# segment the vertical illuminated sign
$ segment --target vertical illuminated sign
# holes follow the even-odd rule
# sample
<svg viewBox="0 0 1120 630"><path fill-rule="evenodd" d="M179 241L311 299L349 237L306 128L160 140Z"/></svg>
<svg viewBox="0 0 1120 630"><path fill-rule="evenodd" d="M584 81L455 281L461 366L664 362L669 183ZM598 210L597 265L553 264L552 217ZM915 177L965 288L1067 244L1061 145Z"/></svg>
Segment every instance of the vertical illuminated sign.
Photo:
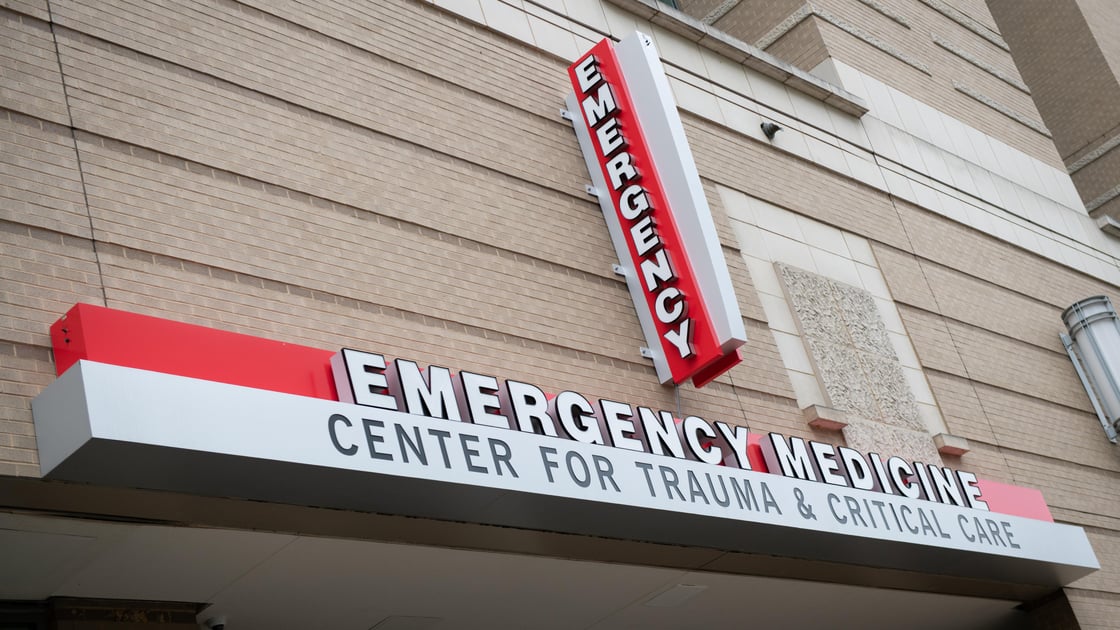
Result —
<svg viewBox="0 0 1120 630"><path fill-rule="evenodd" d="M573 91L566 102L618 256L661 382L681 383L689 379L699 388L740 362L739 348L747 338L715 227L665 74L650 37L636 32L616 46L606 38L568 68Z"/></svg>

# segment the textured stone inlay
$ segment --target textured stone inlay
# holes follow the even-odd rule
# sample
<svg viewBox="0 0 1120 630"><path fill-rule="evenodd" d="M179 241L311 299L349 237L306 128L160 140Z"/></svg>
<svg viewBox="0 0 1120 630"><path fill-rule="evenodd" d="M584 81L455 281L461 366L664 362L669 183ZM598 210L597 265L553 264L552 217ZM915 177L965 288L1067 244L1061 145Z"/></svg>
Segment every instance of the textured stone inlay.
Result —
<svg viewBox="0 0 1120 630"><path fill-rule="evenodd" d="M939 463L941 458L929 434L924 431L917 431L876 422L853 422L842 430L848 447L864 452L875 452L885 455L898 456L911 461L919 461L929 463Z"/></svg>
<svg viewBox="0 0 1120 630"><path fill-rule="evenodd" d="M831 280L823 276L778 263L777 268L807 349L830 406L849 414L855 426L869 422L917 432L929 443L929 437L919 414L918 406L872 295L863 289ZM863 435L872 429L858 428L857 435Z"/></svg>
<svg viewBox="0 0 1120 630"><path fill-rule="evenodd" d="M842 320L853 345L858 349L885 357L894 357L894 350L889 338L885 325L878 313L876 304L871 294L861 289L836 283L834 291L837 295Z"/></svg>

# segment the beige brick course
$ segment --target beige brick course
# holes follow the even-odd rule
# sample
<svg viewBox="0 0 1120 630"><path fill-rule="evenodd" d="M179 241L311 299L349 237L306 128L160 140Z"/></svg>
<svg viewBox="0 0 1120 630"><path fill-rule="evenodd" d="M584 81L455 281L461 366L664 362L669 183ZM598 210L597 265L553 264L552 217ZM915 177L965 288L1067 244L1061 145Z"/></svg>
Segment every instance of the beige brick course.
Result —
<svg viewBox="0 0 1120 630"><path fill-rule="evenodd" d="M1013 484L1017 483L1001 448L981 442L970 442L970 451L960 457L943 456L944 465L975 473L979 479L989 479L997 482Z"/></svg>
<svg viewBox="0 0 1120 630"><path fill-rule="evenodd" d="M1113 286L1050 261L1037 255L896 199L898 213L905 225L914 254L976 278L1063 309L1077 301L1091 295L1107 294L1116 302L1120 302L1120 292Z"/></svg>
<svg viewBox="0 0 1120 630"><path fill-rule="evenodd" d="M932 312L938 312L938 306L932 290L922 268L921 261L911 253L873 242L871 246L880 270L894 299L899 302Z"/></svg>
<svg viewBox="0 0 1120 630"><path fill-rule="evenodd" d="M47 326L77 302L101 303L102 299L97 266L91 244L87 241L71 238L40 228L0 220L0 302L0 340L42 347L49 346Z"/></svg>
<svg viewBox="0 0 1120 630"><path fill-rule="evenodd" d="M43 21L49 20L49 14L47 0L0 0L0 7L19 13L30 16Z"/></svg>
<svg viewBox="0 0 1120 630"><path fill-rule="evenodd" d="M946 324L956 349L964 364L965 372L971 379L1087 412L1091 412L1091 405L1067 355L1042 349L978 328L948 319Z"/></svg>
<svg viewBox="0 0 1120 630"><path fill-rule="evenodd" d="M300 23L316 31L454 83L469 78L469 84L476 92L493 95L524 109L543 113L558 112L563 97L570 89L564 69L567 64L550 55L495 33L484 27L444 13L426 3L406 0L387 0L375 3L353 0L317 6L315 11L308 11L305 4L298 0L248 0L243 3L284 20ZM526 89L513 91L510 87L526 83Z"/></svg>
<svg viewBox="0 0 1120 630"><path fill-rule="evenodd" d="M437 152L333 119L292 111L288 106L229 86L213 87L204 76L168 74L115 48L120 57L103 57L105 50L94 42L82 39L64 43L67 59L75 59L73 99L76 124L100 135L113 137L206 165L314 196L446 230L501 247L524 251L528 242L548 243L533 252L583 262L580 256L563 252L585 251L580 239L606 241L598 208L581 190L574 196L559 194L527 181L481 168ZM179 100L192 101L191 114L183 116ZM110 84L109 92L97 87L94 81ZM379 164L377 170L365 167L369 163ZM158 86L166 91L154 97ZM610 269L607 261L599 269Z"/></svg>
<svg viewBox="0 0 1120 630"><path fill-rule="evenodd" d="M886 194L752 139L690 115L683 115L683 122L699 169L702 175L720 184L817 220L871 239L902 248L908 247L905 233Z"/></svg>
<svg viewBox="0 0 1120 630"><path fill-rule="evenodd" d="M939 315L899 304L899 313L922 366L967 378L964 365L950 332L947 321Z"/></svg>
<svg viewBox="0 0 1120 630"><path fill-rule="evenodd" d="M1102 514L1092 514L1051 506L1051 512L1056 522L1076 523L1083 526L1089 526L1111 531L1120 531L1120 519Z"/></svg>
<svg viewBox="0 0 1120 630"><path fill-rule="evenodd" d="M497 249L491 246L348 208L320 213L304 201L281 194L263 194L243 180L237 183L142 159L83 141L90 202L98 233L106 242L320 291L480 327L495 319L513 334L618 357L637 352L640 331L631 300L620 277L579 273L567 266L534 264L533 257ZM593 302L600 319L592 326L586 316L588 302ZM546 251L547 242L525 244L524 249ZM160 190L151 190L150 181L161 181Z"/></svg>
<svg viewBox="0 0 1120 630"><path fill-rule="evenodd" d="M984 408L975 390L976 385L964 377L930 369L926 369L924 373L945 420L950 434L966 438L971 441L976 440L989 444L997 444L996 438Z"/></svg>
<svg viewBox="0 0 1120 630"><path fill-rule="evenodd" d="M1097 416L1091 411L1077 410L1030 396L976 382L975 392L996 437L996 443L1015 449L1057 459L1073 461L1105 470L1120 471L1120 455L1104 437Z"/></svg>
<svg viewBox="0 0 1120 630"><path fill-rule="evenodd" d="M554 188L565 191L579 191L587 179L586 166L576 150L571 126L559 117L560 98L545 111L528 111L503 101L501 93L479 92L471 80L482 68L466 69L452 82L250 8L230 3L175 2L159 3L96 2L96 10L72 2L59 5L59 21L144 53L302 108ZM156 16L200 25L192 29L166 29ZM525 77L506 86L504 92L528 91ZM563 65L556 63L553 73L563 77Z"/></svg>
<svg viewBox="0 0 1120 630"><path fill-rule="evenodd" d="M20 476L39 476L39 470L30 403L32 398L54 379L54 371L49 351L42 347L0 340L0 474Z"/></svg>
<svg viewBox="0 0 1120 630"><path fill-rule="evenodd" d="M1083 465L1078 462L1050 458L1034 453L1005 448L1001 450L1015 484L1040 489L1049 505L1067 510L1116 518L1120 517L1120 490L1114 482L1115 476L1114 472Z"/></svg>
<svg viewBox="0 0 1120 630"><path fill-rule="evenodd" d="M85 206L73 139L68 128L15 112L0 112L0 220L35 226L87 239L91 237L89 221Z"/></svg>
<svg viewBox="0 0 1120 630"><path fill-rule="evenodd" d="M1044 349L1065 353L1058 334L1065 331L1061 318L1062 309L1024 296L982 280L968 276L944 266L926 261L920 261L922 273L933 293L940 313L949 318L1026 342Z"/></svg>
<svg viewBox="0 0 1120 630"><path fill-rule="evenodd" d="M1064 590L1075 613L1081 630L1110 630L1115 628L1116 610L1120 608L1120 595L1097 591L1068 588Z"/></svg>
<svg viewBox="0 0 1120 630"><path fill-rule="evenodd" d="M1120 588L1120 572L1117 568L1120 564L1120 532L1087 527L1086 532L1093 549L1101 566L1100 570L1072 583L1069 588L1112 593L1116 593Z"/></svg>
<svg viewBox="0 0 1120 630"><path fill-rule="evenodd" d="M13 110L64 125L69 123L54 43L48 22L0 8L0 41L5 43L0 49L0 66L5 70L0 76L0 107Z"/></svg>

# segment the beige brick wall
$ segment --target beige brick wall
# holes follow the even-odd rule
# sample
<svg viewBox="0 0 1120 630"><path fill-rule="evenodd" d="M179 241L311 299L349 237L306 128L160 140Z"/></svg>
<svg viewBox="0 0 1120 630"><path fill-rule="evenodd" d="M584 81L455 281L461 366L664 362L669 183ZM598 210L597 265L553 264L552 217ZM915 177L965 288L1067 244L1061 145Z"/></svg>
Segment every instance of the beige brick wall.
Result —
<svg viewBox="0 0 1120 630"><path fill-rule="evenodd" d="M895 206L906 226L913 253L965 274L1063 309L1076 301L1091 295L1105 294L1120 303L1120 293L1116 287L1052 262L1037 255L896 199Z"/></svg>
<svg viewBox="0 0 1120 630"><path fill-rule="evenodd" d="M817 20L807 18L771 45L765 51L782 60L804 69L812 69L829 57L828 51L820 32Z"/></svg>
<svg viewBox="0 0 1120 630"><path fill-rule="evenodd" d="M1067 589L1066 593L1080 626L1082 630L1109 630L1115 627L1116 611L1120 606L1120 596L1112 593L1075 589Z"/></svg>
<svg viewBox="0 0 1120 630"><path fill-rule="evenodd" d="M5 70L0 79L0 107L34 115L38 118L65 125L69 123L64 98L58 63L48 23L32 17L0 9L0 38L5 44L0 50L0 60ZM30 10L26 7L15 8Z"/></svg>
<svg viewBox="0 0 1120 630"><path fill-rule="evenodd" d="M820 0L807 4L820 15L809 17L766 48L766 52L808 71L829 56L882 81L1050 165L1060 167L1061 161L1048 136L957 90L954 82L962 83L1025 118L1040 124L1042 120L1030 95L996 75L1003 75L1017 81L1020 75L1008 51L961 23L963 21L986 34L994 22L983 2L971 1L948 11L956 20L921 1L881 3L887 12L877 10L865 3L846 0ZM806 3L771 2L744 0L713 26L753 44ZM706 13L708 5L682 1L682 9L699 19ZM934 37L941 38L979 62L984 68L935 43Z"/></svg>
<svg viewBox="0 0 1120 630"><path fill-rule="evenodd" d="M46 328L75 302L84 301L327 349L350 346L531 382L666 409L676 409L675 391L660 386L637 348L643 343L624 285L609 269L614 257L597 206L582 190L587 177L570 128L559 116L565 61L415 1L343 2L309 12L300 2L148 2L55 0L51 2L69 105L65 100L44 3L3 3L0 35L20 45L0 53L0 385L0 475L37 476L29 400L54 377ZM1120 526L1115 480L1120 458L1105 441L1057 338L1060 309L1091 294L1120 295L1115 287L975 231L712 122L687 114L684 121L718 225L750 338L744 363L704 390L681 387L681 412L835 442L808 429L716 186L725 186L868 239L950 432L970 439L971 453L946 462L988 478L1041 488L1060 520L1089 524L1108 570L1071 590L1070 600L1087 625L1116 606L1115 539ZM888 2L916 25L945 20L912 3ZM1007 129L1008 124L961 104L960 116ZM992 63L1006 63L1003 55L969 39L968 48ZM959 0L955 6L983 22L982 2ZM855 15L870 29L887 18L863 8Z"/></svg>
<svg viewBox="0 0 1120 630"><path fill-rule="evenodd" d="M1067 165L1074 169L1073 178L1082 200L1091 208L1094 217L1109 215L1115 220L1120 214L1120 205L1114 201L1101 205L1099 198L1120 186L1120 154L1113 145L1120 130L1120 35L1120 20L1112 3L1095 0L1031 0L1023 2L991 0L992 8L1013 49L1024 77L1032 88L1038 107L1054 134L1054 141Z"/></svg>
<svg viewBox="0 0 1120 630"><path fill-rule="evenodd" d="M1073 180L1083 200L1088 204L1108 193L1120 183L1120 148L1114 148L1076 171L1072 175ZM1116 129L1116 133L1120 133L1120 129Z"/></svg>
<svg viewBox="0 0 1120 630"><path fill-rule="evenodd" d="M73 138L70 130L61 125L18 112L0 110L0 174L5 183L0 189L0 219L48 229L60 233L88 239L91 235L89 218L86 212Z"/></svg>
<svg viewBox="0 0 1120 630"><path fill-rule="evenodd" d="M997 439L995 432L976 391L977 385L964 377L936 370L926 369L926 377L943 414L950 433L972 440L989 444L995 444Z"/></svg>
<svg viewBox="0 0 1120 630"><path fill-rule="evenodd" d="M0 8L10 9L16 12L33 17L39 20L45 21L49 19L49 13L47 0L0 0Z"/></svg>
<svg viewBox="0 0 1120 630"><path fill-rule="evenodd" d="M1060 320L1062 309L993 284L978 278L967 276L940 264L924 261L920 265L923 276L931 288L938 310L946 316L967 324L1059 353L1065 353L1058 335L1065 330Z"/></svg>
<svg viewBox="0 0 1120 630"><path fill-rule="evenodd" d="M773 27L798 10L804 4L803 0L777 0L769 2L753 2L748 0L739 3L718 20L712 23L714 27L732 34L746 42L753 45ZM678 4L682 10L701 19L711 10L705 1L681 0Z"/></svg>
<svg viewBox="0 0 1120 630"><path fill-rule="evenodd" d="M1054 134L1054 139L1061 156L1070 156L1114 126L1120 119L1120 84L1101 52L1075 0L990 0L990 4L1005 36L1015 52L1018 66L1028 84L1041 112L1046 116ZM1069 80L1071 72L1077 76L1077 80Z"/></svg>
<svg viewBox="0 0 1120 630"><path fill-rule="evenodd" d="M1116 31L1119 23L1114 4L1109 0L1077 0L1078 5L1095 38L1098 47L1112 69L1114 75L1120 75L1120 32Z"/></svg>
<svg viewBox="0 0 1120 630"><path fill-rule="evenodd" d="M946 319L938 314L900 305L899 312L920 361L923 367L941 371L967 378L963 361L955 344Z"/></svg>
<svg viewBox="0 0 1120 630"><path fill-rule="evenodd" d="M881 242L902 247L906 245L906 236L901 223L891 207L888 195L861 183L729 131L710 122L686 115L684 122L697 164L702 174L718 183L791 210L812 216L818 220Z"/></svg>
<svg viewBox="0 0 1120 630"><path fill-rule="evenodd" d="M1029 97L999 79L958 58L934 44L930 34L911 35L912 41L921 42L921 50L897 49L933 70L931 76L829 23L822 23L820 28L828 49L839 60L955 118L965 121L971 126L1047 164L1060 168L1061 160L1048 137L959 91L954 86L954 81L962 83L1024 117L1037 123L1043 121ZM945 38L945 31L960 32L964 30L947 19L941 19L944 23L937 32Z"/></svg>

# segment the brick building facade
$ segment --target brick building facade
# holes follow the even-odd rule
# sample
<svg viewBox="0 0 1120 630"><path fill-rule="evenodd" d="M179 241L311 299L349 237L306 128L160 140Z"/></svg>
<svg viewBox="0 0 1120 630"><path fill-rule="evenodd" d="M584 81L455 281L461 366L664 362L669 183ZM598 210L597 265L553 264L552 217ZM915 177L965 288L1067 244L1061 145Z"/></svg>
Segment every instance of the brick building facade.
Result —
<svg viewBox="0 0 1120 630"><path fill-rule="evenodd" d="M679 1L680 11L650 0L476 0L351 2L0 0L0 256L0 539L13 558L0 574L0 618L60 628L188 627L222 616L238 627L438 628L533 627L738 627L746 618L808 628L826 619L855 626L1109 628L1120 606L1120 455L1106 439L1060 338L1062 309L1093 294L1120 299L1120 249L1087 212L1063 161L1072 155L1042 118L988 7L980 0ZM1041 490L1055 521L1083 527L1102 568L1069 584L1049 585L898 569L632 540L235 497L43 479L31 401L57 378L49 327L78 302L322 349L356 348L633 404L965 470L992 481ZM743 362L704 388L661 386L639 348L646 345L600 213L571 124L561 117L569 64L603 37L621 38L636 30L651 34L663 61L712 212L747 332ZM673 584L707 587L682 609L646 605ZM796 605L807 596L821 606L809 612ZM782 128L769 139L764 121Z"/></svg>

